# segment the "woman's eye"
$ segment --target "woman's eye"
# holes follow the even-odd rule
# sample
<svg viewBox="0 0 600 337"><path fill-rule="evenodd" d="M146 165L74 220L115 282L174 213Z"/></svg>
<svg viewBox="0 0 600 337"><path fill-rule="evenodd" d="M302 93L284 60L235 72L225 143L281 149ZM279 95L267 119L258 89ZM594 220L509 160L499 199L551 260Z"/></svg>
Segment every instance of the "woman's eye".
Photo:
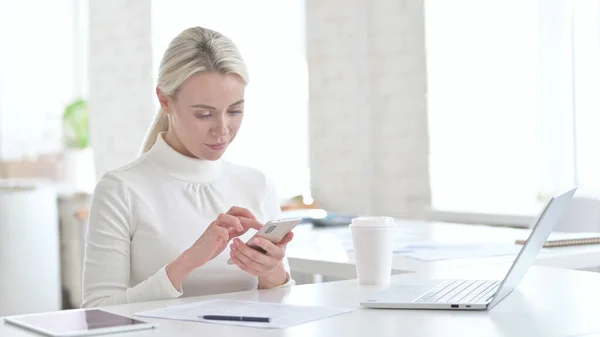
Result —
<svg viewBox="0 0 600 337"><path fill-rule="evenodd" d="M232 110L234 111L229 111L229 113L233 115L240 114L244 111L240 110Z"/></svg>
<svg viewBox="0 0 600 337"><path fill-rule="evenodd" d="M211 114L195 114L195 117L199 119L207 119L211 117Z"/></svg>

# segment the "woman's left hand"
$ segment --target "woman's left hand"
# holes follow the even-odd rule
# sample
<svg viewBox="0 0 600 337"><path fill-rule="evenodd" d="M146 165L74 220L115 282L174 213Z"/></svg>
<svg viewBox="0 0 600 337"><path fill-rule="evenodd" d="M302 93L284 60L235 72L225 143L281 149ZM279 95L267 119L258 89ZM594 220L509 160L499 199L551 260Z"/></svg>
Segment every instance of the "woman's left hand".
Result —
<svg viewBox="0 0 600 337"><path fill-rule="evenodd" d="M255 276L269 279L267 283L272 283L276 285L285 283L287 279L287 273L283 267L282 260L284 259L287 245L293 238L293 232L289 232L277 245L264 238L254 238L252 243L265 251L264 253L250 247L237 238L235 238L230 246L231 252L231 257L235 264L248 273ZM282 280L279 282L279 277Z"/></svg>

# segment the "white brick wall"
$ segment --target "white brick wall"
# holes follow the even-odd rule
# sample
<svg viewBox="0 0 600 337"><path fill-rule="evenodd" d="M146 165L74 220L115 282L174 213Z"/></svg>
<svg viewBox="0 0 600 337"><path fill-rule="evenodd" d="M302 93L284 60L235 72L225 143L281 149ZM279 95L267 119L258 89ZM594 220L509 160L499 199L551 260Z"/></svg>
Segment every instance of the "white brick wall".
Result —
<svg viewBox="0 0 600 337"><path fill-rule="evenodd" d="M327 1L307 0L307 41L310 89L310 139L311 181L313 197L325 207L338 212L387 215L409 217L422 217L424 210L430 203L426 101L426 80L424 36L424 0L405 1L391 0L333 0Z"/></svg>
<svg viewBox="0 0 600 337"><path fill-rule="evenodd" d="M97 176L101 176L106 170L116 168L136 158L143 138L156 112L153 99L154 92L151 37L151 2L147 0L95 0L89 2L90 19L89 24L90 39L89 44L89 98L91 118L91 141L95 155Z"/></svg>

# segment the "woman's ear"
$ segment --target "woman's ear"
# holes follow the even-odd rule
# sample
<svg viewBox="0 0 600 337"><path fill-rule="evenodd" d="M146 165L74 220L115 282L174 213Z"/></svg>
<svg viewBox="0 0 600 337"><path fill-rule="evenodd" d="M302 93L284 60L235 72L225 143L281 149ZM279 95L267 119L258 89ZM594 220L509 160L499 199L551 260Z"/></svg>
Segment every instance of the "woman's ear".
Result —
<svg viewBox="0 0 600 337"><path fill-rule="evenodd" d="M162 92L162 89L161 91L157 85L156 89L156 93L162 109L165 113L169 113L171 109L170 108L170 102L169 97Z"/></svg>

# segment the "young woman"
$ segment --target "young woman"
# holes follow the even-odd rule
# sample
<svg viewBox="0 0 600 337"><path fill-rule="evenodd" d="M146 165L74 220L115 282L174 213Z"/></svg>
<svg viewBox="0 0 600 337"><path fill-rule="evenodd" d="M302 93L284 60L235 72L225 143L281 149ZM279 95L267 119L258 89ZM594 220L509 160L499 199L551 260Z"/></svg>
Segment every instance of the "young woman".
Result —
<svg viewBox="0 0 600 337"><path fill-rule="evenodd" d="M192 296L294 285L285 254L286 245L294 236L290 232L279 245L265 240L255 242L267 252L262 253L244 244L262 224L279 216L279 203L272 183L259 171L225 162L221 158L240 128L244 113L244 93L248 75L243 59L232 41L218 32L200 27L194 27L186 30L172 40L164 54L160 67L156 92L161 108L145 139L141 157L123 167L107 172L98 183L92 199L86 239L83 278L83 307L88 307L177 298L181 296ZM228 258L233 258L234 265L227 265Z"/></svg>

